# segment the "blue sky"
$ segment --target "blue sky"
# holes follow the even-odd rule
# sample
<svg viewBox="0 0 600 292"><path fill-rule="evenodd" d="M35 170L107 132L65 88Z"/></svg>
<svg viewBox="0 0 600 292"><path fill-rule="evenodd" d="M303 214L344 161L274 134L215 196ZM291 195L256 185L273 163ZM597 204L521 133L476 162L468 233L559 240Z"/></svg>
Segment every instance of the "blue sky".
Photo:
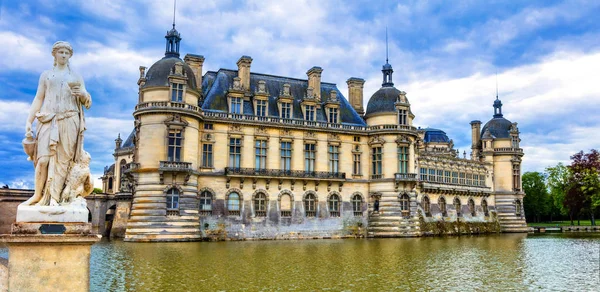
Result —
<svg viewBox="0 0 600 292"><path fill-rule="evenodd" d="M324 68L322 80L336 83L342 92L348 92L345 81L350 77L365 78L364 103L381 85L381 67L385 61L385 27L389 32L389 59L394 68L394 84L408 93L417 126L442 128L462 151L470 151L470 121L477 119L484 123L492 117L496 86L496 71L505 117L519 124L525 154L523 167L525 171L542 171L545 167L568 161L573 153L600 147L600 89L600 21L600 2L596 1L321 1L231 1L223 0L205 1L179 0L177 4L177 28L183 37L181 52L205 55L204 71L222 68L236 69L236 62L241 55L253 56L252 71L306 79L305 72L314 65ZM0 1L0 138L3 142L0 152L0 184L28 188L33 186L33 168L23 152L21 144L27 112L34 95L40 73L52 67L51 45L58 40L71 41L75 52L70 64L82 75L93 98L92 109L87 112L86 150L92 154L92 174L100 178L104 166L113 163L112 151L117 132L126 137L133 128L132 112L137 100L138 67L151 65L164 55L164 35L171 26L173 14L172 0L133 1L99 0L77 1Z"/></svg>

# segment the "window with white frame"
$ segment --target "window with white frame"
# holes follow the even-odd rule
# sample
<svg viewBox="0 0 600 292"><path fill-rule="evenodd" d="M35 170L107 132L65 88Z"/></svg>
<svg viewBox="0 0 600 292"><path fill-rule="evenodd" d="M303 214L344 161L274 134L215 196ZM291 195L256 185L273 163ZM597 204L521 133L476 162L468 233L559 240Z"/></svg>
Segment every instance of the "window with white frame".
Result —
<svg viewBox="0 0 600 292"><path fill-rule="evenodd" d="M444 183L451 183L451 172L449 171L444 171Z"/></svg>
<svg viewBox="0 0 600 292"><path fill-rule="evenodd" d="M373 147L372 150L372 179L378 179L382 178L383 167L382 166L382 147Z"/></svg>
<svg viewBox="0 0 600 292"><path fill-rule="evenodd" d="M230 138L229 143L229 167L236 168L240 168L241 166L241 139L239 138Z"/></svg>
<svg viewBox="0 0 600 292"><path fill-rule="evenodd" d="M398 173L408 173L408 170L409 148L405 146L401 146L399 147L398 148Z"/></svg>
<svg viewBox="0 0 600 292"><path fill-rule="evenodd" d="M462 172L460 173L459 174L459 184L464 185L465 183L465 176L466 174Z"/></svg>
<svg viewBox="0 0 600 292"><path fill-rule="evenodd" d="M171 101L174 102L183 102L183 96L184 88L184 84L176 83L171 83Z"/></svg>
<svg viewBox="0 0 600 292"><path fill-rule="evenodd" d="M291 161L292 143L289 141L284 141L280 144L281 150L280 148L281 156L281 169L286 171L290 171L291 169Z"/></svg>
<svg viewBox="0 0 600 292"><path fill-rule="evenodd" d="M438 205L440 209L442 216L447 216L447 211L446 202L445 198L441 197L440 197L438 201Z"/></svg>
<svg viewBox="0 0 600 292"><path fill-rule="evenodd" d="M310 121L314 121L315 119L315 106L313 105L305 105L305 120Z"/></svg>
<svg viewBox="0 0 600 292"><path fill-rule="evenodd" d="M407 194L403 194L400 198L400 206L401 212L403 217L408 217L410 213L410 199L408 195Z"/></svg>
<svg viewBox="0 0 600 292"><path fill-rule="evenodd" d="M257 100L256 103L256 115L259 116L267 116L267 100Z"/></svg>
<svg viewBox="0 0 600 292"><path fill-rule="evenodd" d="M267 148L267 141L265 140L256 140L255 143L255 168L258 169L266 169Z"/></svg>
<svg viewBox="0 0 600 292"><path fill-rule="evenodd" d="M202 191L200 195L199 206L200 211L200 215L211 215L212 213L212 194L208 191Z"/></svg>
<svg viewBox="0 0 600 292"><path fill-rule="evenodd" d="M420 180L423 181L427 181L427 168L425 168L421 167L420 170Z"/></svg>
<svg viewBox="0 0 600 292"><path fill-rule="evenodd" d="M316 215L316 198L314 194L310 193L305 196L304 204L305 208L305 213L306 217L315 217Z"/></svg>
<svg viewBox="0 0 600 292"><path fill-rule="evenodd" d="M329 212L331 217L340 217L340 197L336 194L332 194L329 198L328 202L328 206Z"/></svg>
<svg viewBox="0 0 600 292"><path fill-rule="evenodd" d="M182 143L182 131L180 130L170 130L168 136L168 158L167 156L168 161L173 161L177 162L180 161L181 157Z"/></svg>
<svg viewBox="0 0 600 292"><path fill-rule="evenodd" d="M362 210L362 205L363 203L362 196L358 194L357 194L352 197L352 204L353 208L354 216L361 216L363 215Z"/></svg>
<svg viewBox="0 0 600 292"><path fill-rule="evenodd" d="M427 171L429 172L428 179L431 182L435 182L436 180L436 170L432 168L431 168Z"/></svg>
<svg viewBox="0 0 600 292"><path fill-rule="evenodd" d="M209 143L205 144L202 144L202 167L211 168L213 167L213 144L207 144Z"/></svg>
<svg viewBox="0 0 600 292"><path fill-rule="evenodd" d="M438 169L437 172L437 179L436 181L440 183L443 183L444 177L444 171L440 169Z"/></svg>
<svg viewBox="0 0 600 292"><path fill-rule="evenodd" d="M174 210L179 209L179 197L180 193L178 189L176 188L172 188L167 191L166 196L166 206L167 210Z"/></svg>
<svg viewBox="0 0 600 292"><path fill-rule="evenodd" d="M520 179L521 181L520 174L520 166L517 164L513 164L513 185L514 191L520 191L520 183L521 185Z"/></svg>
<svg viewBox="0 0 600 292"><path fill-rule="evenodd" d="M238 193L237 192L233 192L228 195L227 202L227 208L229 215L240 215L240 197Z"/></svg>
<svg viewBox="0 0 600 292"><path fill-rule="evenodd" d="M265 194L263 193L257 193L254 199L254 206L255 216L258 217L266 217L267 205L267 199Z"/></svg>
<svg viewBox="0 0 600 292"><path fill-rule="evenodd" d="M458 172L452 172L452 184L458 184Z"/></svg>
<svg viewBox="0 0 600 292"><path fill-rule="evenodd" d="M292 117L291 107L291 103L287 102L282 102L281 105L281 118L287 119L291 119Z"/></svg>
<svg viewBox="0 0 600 292"><path fill-rule="evenodd" d="M328 150L329 158L329 171L331 172L338 173L339 171L339 146L335 145L329 145L329 152Z"/></svg>
<svg viewBox="0 0 600 292"><path fill-rule="evenodd" d="M359 153L354 153L353 156L353 175L361 175L361 154Z"/></svg>
<svg viewBox="0 0 600 292"><path fill-rule="evenodd" d="M401 109L398 112L398 120L400 125L407 125L407 110Z"/></svg>
<svg viewBox="0 0 600 292"><path fill-rule="evenodd" d="M230 102L231 103L230 107L230 113L237 114L241 114L242 112L242 98L238 97L231 97Z"/></svg>
<svg viewBox="0 0 600 292"><path fill-rule="evenodd" d="M316 149L316 145L311 143L307 143L306 145L305 143L305 171L307 172L311 172L315 171L315 167Z"/></svg>
<svg viewBox="0 0 600 292"><path fill-rule="evenodd" d="M336 108L329 108L329 123L338 123L338 109Z"/></svg>

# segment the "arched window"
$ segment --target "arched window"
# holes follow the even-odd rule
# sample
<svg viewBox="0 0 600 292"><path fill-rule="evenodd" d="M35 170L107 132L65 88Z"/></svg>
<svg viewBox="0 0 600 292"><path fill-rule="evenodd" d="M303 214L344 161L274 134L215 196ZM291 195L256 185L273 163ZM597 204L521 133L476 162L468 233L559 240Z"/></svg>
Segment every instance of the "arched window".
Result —
<svg viewBox="0 0 600 292"><path fill-rule="evenodd" d="M234 192L231 192L228 197L227 204L228 214L231 215L240 215L240 197L238 193Z"/></svg>
<svg viewBox="0 0 600 292"><path fill-rule="evenodd" d="M305 211L306 217L315 217L316 215L316 198L314 194L310 193L305 196L304 206L305 204Z"/></svg>
<svg viewBox="0 0 600 292"><path fill-rule="evenodd" d="M331 217L339 217L340 215L340 199L338 195L337 194L333 194L329 197L328 204L329 212Z"/></svg>
<svg viewBox="0 0 600 292"><path fill-rule="evenodd" d="M291 217L292 202L291 197L289 194L282 194L280 198L280 207L281 217Z"/></svg>
<svg viewBox="0 0 600 292"><path fill-rule="evenodd" d="M108 180L108 190L111 191L112 191L113 187L113 179L111 176Z"/></svg>
<svg viewBox="0 0 600 292"><path fill-rule="evenodd" d="M472 216L476 216L475 204L473 200L474 199L469 199L468 204L469 211L471 215Z"/></svg>
<svg viewBox="0 0 600 292"><path fill-rule="evenodd" d="M430 207L430 201L428 197L426 196L424 196L422 200L422 207L426 217L427 217L431 216Z"/></svg>
<svg viewBox="0 0 600 292"><path fill-rule="evenodd" d="M206 190L201 192L200 197L199 208L201 217L202 216L208 216L212 215L212 195L208 190L207 192Z"/></svg>
<svg viewBox="0 0 600 292"><path fill-rule="evenodd" d="M461 203L459 197L455 198L453 204L456 211L456 216L459 217L461 216Z"/></svg>
<svg viewBox="0 0 600 292"><path fill-rule="evenodd" d="M438 203L442 216L447 216L447 211L446 202L445 198L441 197L440 197L438 201Z"/></svg>
<svg viewBox="0 0 600 292"><path fill-rule="evenodd" d="M521 201L517 199L515 202L515 213L517 217L523 216L522 215L522 206Z"/></svg>
<svg viewBox="0 0 600 292"><path fill-rule="evenodd" d="M488 205L486 200L484 200L486 199L482 200L481 204L484 214L485 217L489 216Z"/></svg>
<svg viewBox="0 0 600 292"><path fill-rule="evenodd" d="M254 206L255 216L258 217L266 217L267 205L267 199L265 194L261 192L261 193L256 194L254 198Z"/></svg>
<svg viewBox="0 0 600 292"><path fill-rule="evenodd" d="M409 205L410 200L409 196L407 194L403 194L400 199L400 207L402 214L403 217L408 218L410 215L410 203Z"/></svg>
<svg viewBox="0 0 600 292"><path fill-rule="evenodd" d="M363 216L362 207L363 201L361 195L357 194L352 197L352 203L354 216L358 217Z"/></svg>
<svg viewBox="0 0 600 292"><path fill-rule="evenodd" d="M172 188L167 191L166 195L166 199L167 215L177 215L177 214L179 207L179 196L180 194L178 189L176 188Z"/></svg>

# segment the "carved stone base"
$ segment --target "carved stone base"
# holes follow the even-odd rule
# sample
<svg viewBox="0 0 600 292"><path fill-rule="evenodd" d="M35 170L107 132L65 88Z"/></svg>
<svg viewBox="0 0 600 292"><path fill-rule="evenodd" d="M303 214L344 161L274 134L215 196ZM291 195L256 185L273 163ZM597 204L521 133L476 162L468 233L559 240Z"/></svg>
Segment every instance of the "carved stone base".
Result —
<svg viewBox="0 0 600 292"><path fill-rule="evenodd" d="M12 227L11 233L15 235L19 234L21 235L25 234L32 235L56 234L75 235L87 235L92 234L92 223L57 223L53 222L41 223L19 222L13 224Z"/></svg>
<svg viewBox="0 0 600 292"><path fill-rule="evenodd" d="M81 197L77 197L71 204L64 206L31 206L19 205L17 209L16 220L17 223L22 222L49 222L62 223L73 222L88 223L88 216L89 212L86 205L85 199Z"/></svg>

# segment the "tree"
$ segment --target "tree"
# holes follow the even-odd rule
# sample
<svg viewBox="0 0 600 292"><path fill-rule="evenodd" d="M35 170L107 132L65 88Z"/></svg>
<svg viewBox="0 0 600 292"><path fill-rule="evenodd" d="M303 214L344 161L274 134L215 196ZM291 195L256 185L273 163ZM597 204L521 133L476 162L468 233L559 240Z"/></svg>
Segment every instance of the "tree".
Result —
<svg viewBox="0 0 600 292"><path fill-rule="evenodd" d="M582 211L589 213L592 225L595 225L595 221L594 214L598 211L600 203L598 205L597 199L600 195L600 181L597 174L600 172L600 152L592 148L589 154L581 151L572 156L571 155L572 162L569 167L571 174L571 188L567 194L567 198L566 198L570 205L579 207L577 215Z"/></svg>
<svg viewBox="0 0 600 292"><path fill-rule="evenodd" d="M545 174L538 172L526 172L522 177L522 181L523 189L526 194L524 201L525 214L532 217L532 222L540 222L542 216L547 216L550 212L551 202L545 182Z"/></svg>
<svg viewBox="0 0 600 292"><path fill-rule="evenodd" d="M102 189L98 188L94 188L92 192L92 193L97 194L98 194L102 193Z"/></svg>
<svg viewBox="0 0 600 292"><path fill-rule="evenodd" d="M564 203L566 195L570 187L570 176L571 176L569 168L560 163L554 167L550 167L546 168L547 178L547 183L549 188L551 201L550 204L551 204L550 208L551 222L552 220L552 216L565 216L569 215L569 210Z"/></svg>

